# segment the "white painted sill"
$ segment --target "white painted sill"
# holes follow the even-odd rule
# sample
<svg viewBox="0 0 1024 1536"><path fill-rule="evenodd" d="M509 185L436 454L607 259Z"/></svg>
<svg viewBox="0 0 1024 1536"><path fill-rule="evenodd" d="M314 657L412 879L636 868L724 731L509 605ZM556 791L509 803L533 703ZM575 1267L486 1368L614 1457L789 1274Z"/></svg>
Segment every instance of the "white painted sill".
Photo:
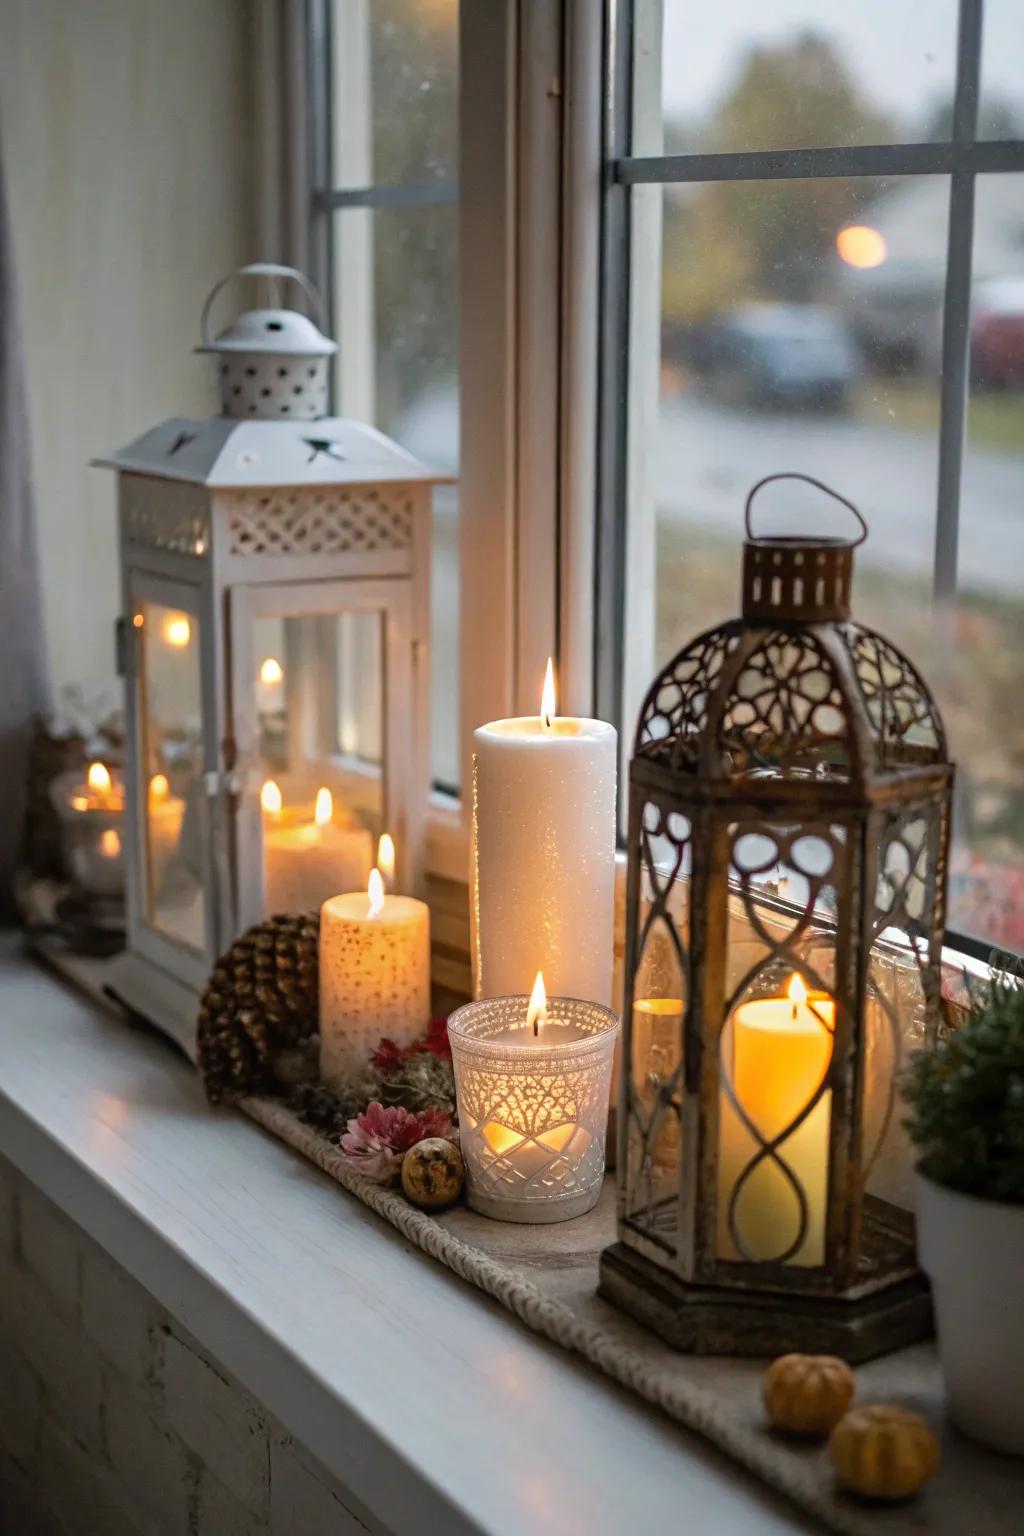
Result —
<svg viewBox="0 0 1024 1536"><path fill-rule="evenodd" d="M18 936L0 933L0 1152L97 1241L296 1437L384 1528L398 1536L564 1536L571 1531L603 1536L676 1528L684 1508L689 1529L733 1536L755 1530L762 1536L813 1530L725 1459L547 1343L416 1250L306 1162L231 1110L209 1111L195 1072L168 1043L102 1012L20 954Z"/></svg>

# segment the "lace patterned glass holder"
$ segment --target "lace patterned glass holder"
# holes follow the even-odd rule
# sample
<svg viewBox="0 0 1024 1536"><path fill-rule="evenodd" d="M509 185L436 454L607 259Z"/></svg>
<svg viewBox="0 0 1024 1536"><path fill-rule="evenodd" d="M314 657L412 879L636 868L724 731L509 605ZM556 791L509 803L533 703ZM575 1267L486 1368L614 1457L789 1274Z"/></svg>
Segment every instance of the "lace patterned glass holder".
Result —
<svg viewBox="0 0 1024 1536"><path fill-rule="evenodd" d="M495 1219L527 1223L553 1223L583 1214L597 1204L603 1180L608 1099L619 1020L613 1011L579 999L549 998L545 1035L564 1029L567 1038L531 1040L526 1020L529 998L521 995L479 1000L460 1008L449 1018L462 1150L466 1165L467 1197L471 1208ZM512 1043L509 1037L522 1031L523 1043Z"/></svg>

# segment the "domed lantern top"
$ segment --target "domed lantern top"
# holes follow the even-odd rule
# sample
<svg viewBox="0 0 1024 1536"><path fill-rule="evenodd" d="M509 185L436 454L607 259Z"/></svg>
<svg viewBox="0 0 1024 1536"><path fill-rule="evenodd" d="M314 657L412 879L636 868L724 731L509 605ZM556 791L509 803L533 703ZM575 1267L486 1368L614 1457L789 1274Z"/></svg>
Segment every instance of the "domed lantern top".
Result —
<svg viewBox="0 0 1024 1536"><path fill-rule="evenodd" d="M305 275L297 269L270 263L251 263L220 280L206 298L201 319L201 345L195 350L217 357L223 416L272 420L310 420L327 416L328 360L338 347L313 320L297 311L280 308L262 308L243 312L213 339L210 327L211 310L222 289L235 278L246 276L271 280L291 280L304 290L321 325L325 322L319 293Z"/></svg>
<svg viewBox="0 0 1024 1536"><path fill-rule="evenodd" d="M702 633L685 647L655 679L640 712L635 748L636 759L711 781L768 780L783 794L813 780L826 798L862 798L872 782L946 762L946 739L939 712L917 669L888 639L849 618L854 549L867 538L867 525L852 503L805 474L770 475L752 489L746 503L741 617ZM801 480L829 494L852 512L861 528L857 537L754 535L751 522L753 499L765 485L778 480Z"/></svg>

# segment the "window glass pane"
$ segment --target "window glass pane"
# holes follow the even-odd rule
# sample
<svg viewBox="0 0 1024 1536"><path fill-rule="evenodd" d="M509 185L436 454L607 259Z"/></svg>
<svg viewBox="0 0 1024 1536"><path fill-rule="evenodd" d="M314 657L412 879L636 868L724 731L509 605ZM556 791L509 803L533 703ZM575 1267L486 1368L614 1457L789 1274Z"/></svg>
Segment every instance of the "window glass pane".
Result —
<svg viewBox="0 0 1024 1536"><path fill-rule="evenodd" d="M146 788L145 838L145 919L166 936L200 951L205 945L204 846L205 797L203 793L202 719L199 621L195 614L149 601L140 604L141 673L140 687L143 781Z"/></svg>
<svg viewBox="0 0 1024 1536"><path fill-rule="evenodd" d="M334 0L332 15L335 84L333 117L337 129L333 173L335 187L357 187L386 184L414 184L455 178L457 155L457 0Z"/></svg>
<svg viewBox="0 0 1024 1536"><path fill-rule="evenodd" d="M949 182L937 177L884 182L865 179L717 184L665 188L663 215L660 397L654 484L657 662L667 661L687 638L738 611L743 498L760 477L784 469L804 471L850 496L862 509L873 531L857 558L855 612L922 656L916 616L927 620L934 555L940 322ZM759 501L762 525L783 532L814 527L838 533L844 515L808 487L770 487ZM862 234L844 244L847 256L876 262L856 267L838 256L840 234L853 228ZM627 665L626 674L643 684L652 667ZM628 698L626 719L631 721L640 702Z"/></svg>
<svg viewBox="0 0 1024 1536"><path fill-rule="evenodd" d="M339 413L372 421L432 468L456 474L458 467L458 413L457 208L453 205L343 211L334 220L334 290L340 346L336 366L336 396ZM433 496L434 537L432 559L432 771L435 783L454 790L458 785L458 577L457 496L455 487L440 487Z"/></svg>
<svg viewBox="0 0 1024 1536"><path fill-rule="evenodd" d="M978 137L984 139L1024 139L1024 21L1019 0L984 0L983 37Z"/></svg>
<svg viewBox="0 0 1024 1536"><path fill-rule="evenodd" d="M971 384L961 502L958 603L946 626L952 643L937 649L944 665L940 696L957 770L955 838L951 872L951 924L992 943L1024 951L1024 721L1020 705L1021 657L1024 652L1024 452L1024 249L1019 240L1024 221L1024 174L980 176L976 185L975 268L971 330Z"/></svg>
<svg viewBox="0 0 1024 1536"><path fill-rule="evenodd" d="M858 0L857 5L836 5L833 0L729 0L729 4L709 7L692 0L664 0L662 87L665 153L717 152L907 142L933 137L934 122L953 99L957 10L956 0Z"/></svg>

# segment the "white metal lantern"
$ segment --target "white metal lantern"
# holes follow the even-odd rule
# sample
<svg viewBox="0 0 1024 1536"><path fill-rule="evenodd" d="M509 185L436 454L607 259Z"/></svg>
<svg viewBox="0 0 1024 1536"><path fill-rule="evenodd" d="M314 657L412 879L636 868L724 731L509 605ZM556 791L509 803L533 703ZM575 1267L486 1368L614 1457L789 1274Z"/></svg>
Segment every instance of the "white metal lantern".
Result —
<svg viewBox="0 0 1024 1536"><path fill-rule="evenodd" d="M412 892L421 885L423 817L429 785L429 578L431 486L443 480L370 425L325 416L328 361L336 347L308 317L281 308L249 310L211 341L208 316L220 282L203 308L201 351L216 357L224 415L209 420L170 419L101 462L118 470L124 617L119 623L127 700L127 948L113 988L121 999L193 1050L197 999L215 959L241 931L272 911L312 909L330 895L365 884L381 832L391 833L396 849L395 887ZM306 277L290 268L260 263L232 275L296 280L320 303Z"/></svg>

